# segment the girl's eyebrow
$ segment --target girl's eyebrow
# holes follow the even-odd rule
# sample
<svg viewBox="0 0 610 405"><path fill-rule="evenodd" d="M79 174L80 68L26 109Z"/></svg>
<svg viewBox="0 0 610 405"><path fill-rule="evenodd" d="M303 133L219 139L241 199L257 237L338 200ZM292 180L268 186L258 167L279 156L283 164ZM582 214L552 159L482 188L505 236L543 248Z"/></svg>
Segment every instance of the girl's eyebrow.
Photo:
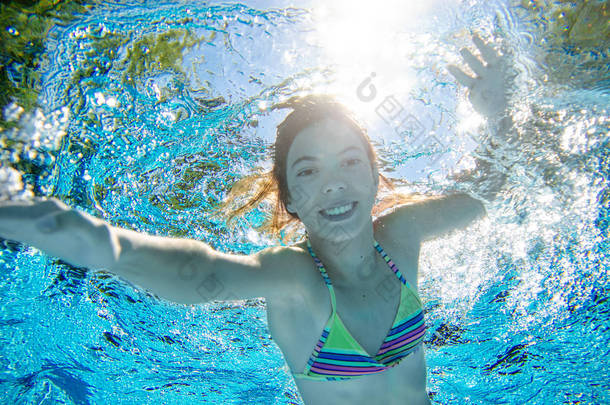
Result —
<svg viewBox="0 0 610 405"><path fill-rule="evenodd" d="M291 167L292 168L298 164L300 162L305 160L310 161L316 161L319 159L317 158L312 156L306 155L301 157L294 162ZM359 148L355 146L350 146L345 149L338 154L343 154L351 150L361 151L361 148Z"/></svg>

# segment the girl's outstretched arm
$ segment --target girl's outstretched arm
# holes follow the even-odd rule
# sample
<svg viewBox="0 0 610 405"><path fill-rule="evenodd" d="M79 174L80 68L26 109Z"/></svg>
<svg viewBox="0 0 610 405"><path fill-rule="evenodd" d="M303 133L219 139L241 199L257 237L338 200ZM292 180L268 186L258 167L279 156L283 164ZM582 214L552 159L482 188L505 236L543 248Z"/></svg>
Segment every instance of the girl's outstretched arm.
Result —
<svg viewBox="0 0 610 405"><path fill-rule="evenodd" d="M278 263L281 259L278 248L270 248L251 256L227 254L215 250L205 243L193 240L154 236L114 227L104 221L83 212L70 208L56 199L28 202L5 202L0 204L0 237L32 245L52 256L56 256L76 266L109 271L163 298L178 303L193 304L216 300L244 299L258 297L271 297L282 294L283 288L291 273Z"/></svg>

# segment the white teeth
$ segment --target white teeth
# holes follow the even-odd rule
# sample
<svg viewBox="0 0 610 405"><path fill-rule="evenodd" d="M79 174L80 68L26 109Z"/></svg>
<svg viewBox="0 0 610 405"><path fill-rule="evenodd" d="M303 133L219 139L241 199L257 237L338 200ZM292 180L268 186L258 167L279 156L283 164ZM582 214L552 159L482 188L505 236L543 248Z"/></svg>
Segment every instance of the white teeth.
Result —
<svg viewBox="0 0 610 405"><path fill-rule="evenodd" d="M328 215L337 215L342 214L348 211L352 208L352 203L343 206L337 207L327 210L323 210L322 212Z"/></svg>

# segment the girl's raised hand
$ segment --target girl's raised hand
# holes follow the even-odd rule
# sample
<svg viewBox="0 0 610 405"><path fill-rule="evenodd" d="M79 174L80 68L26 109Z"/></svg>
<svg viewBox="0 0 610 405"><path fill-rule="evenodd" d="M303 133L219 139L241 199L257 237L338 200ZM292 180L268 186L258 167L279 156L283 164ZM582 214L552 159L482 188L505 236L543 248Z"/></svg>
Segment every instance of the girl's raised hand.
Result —
<svg viewBox="0 0 610 405"><path fill-rule="evenodd" d="M483 41L476 33L472 38L481 55L482 61L466 48L462 48L460 52L467 65L475 73L474 77L467 74L457 66L450 65L446 68L455 77L458 82L469 89L469 99L476 111L490 119L501 118L505 113L513 86L514 75L510 73L508 57L500 54L491 46Z"/></svg>

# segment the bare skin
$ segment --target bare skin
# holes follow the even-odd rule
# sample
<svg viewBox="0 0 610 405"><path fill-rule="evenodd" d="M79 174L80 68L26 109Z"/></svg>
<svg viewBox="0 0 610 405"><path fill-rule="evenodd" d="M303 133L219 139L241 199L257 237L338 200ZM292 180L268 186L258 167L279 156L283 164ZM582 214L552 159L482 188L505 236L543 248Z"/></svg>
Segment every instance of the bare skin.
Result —
<svg viewBox="0 0 610 405"><path fill-rule="evenodd" d="M29 202L5 202L0 204L0 236L35 246L49 254L76 265L111 272L170 301L185 304L198 304L217 299L266 298L270 334L281 349L292 372L302 372L331 312L329 293L303 241L291 246L272 247L249 256L222 253L199 241L151 236L114 227L101 220L73 209L54 199ZM313 249L324 264L334 285L337 301L337 310L350 332L369 354L376 353L393 322L399 302L400 283L372 246L377 239L413 288L417 288L419 250L424 241L466 226L486 212L481 203L474 198L461 194L401 207L373 221L371 211L379 183L376 165L368 161L361 139L340 121L324 120L304 129L297 136L288 153L287 178L291 199L287 209L298 214L307 230ZM378 374L348 381L313 381L295 378L305 404L369 404L427 404L425 351L421 347L393 368ZM477 66L474 72L481 76L474 79L452 68L459 81L474 90L474 86L485 90L485 66ZM355 207L350 217L340 221L329 220L320 210L354 203ZM498 58L491 48L477 39L475 44L484 50L483 57Z"/></svg>

